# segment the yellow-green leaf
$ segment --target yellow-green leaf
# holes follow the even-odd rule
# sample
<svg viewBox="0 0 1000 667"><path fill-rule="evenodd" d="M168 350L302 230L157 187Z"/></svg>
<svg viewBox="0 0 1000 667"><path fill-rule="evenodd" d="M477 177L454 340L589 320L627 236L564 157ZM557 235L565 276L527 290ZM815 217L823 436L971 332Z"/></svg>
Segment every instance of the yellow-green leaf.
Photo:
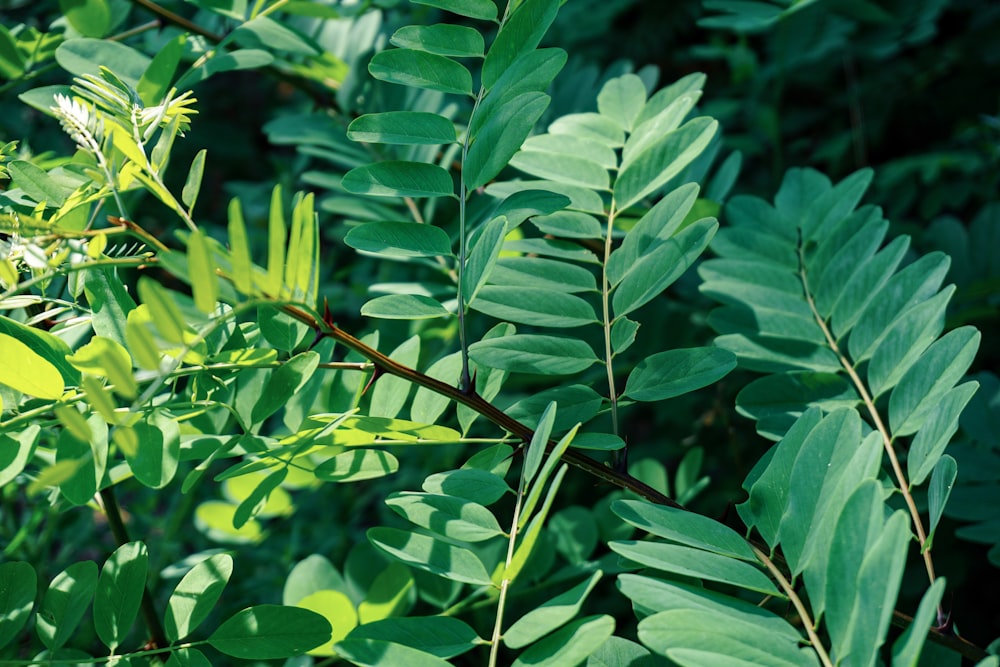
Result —
<svg viewBox="0 0 1000 667"><path fill-rule="evenodd" d="M6 334L0 334L0 356L4 361L0 366L0 383L26 394L40 398L54 400L61 396L65 387L62 376L57 367L45 359L19 340Z"/></svg>

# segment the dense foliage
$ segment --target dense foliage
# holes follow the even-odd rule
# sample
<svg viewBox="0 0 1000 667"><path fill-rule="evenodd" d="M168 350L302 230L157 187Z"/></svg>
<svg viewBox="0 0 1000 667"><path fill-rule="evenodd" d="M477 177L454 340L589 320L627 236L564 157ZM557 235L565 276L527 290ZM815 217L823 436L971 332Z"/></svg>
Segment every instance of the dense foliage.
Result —
<svg viewBox="0 0 1000 667"><path fill-rule="evenodd" d="M1000 382L995 374L1000 232L1000 101L995 96L1000 48L1000 10L978 2L533 0L255 0L6 2L0 37L0 547L0 665L322 665L995 665L1000 544Z"/></svg>

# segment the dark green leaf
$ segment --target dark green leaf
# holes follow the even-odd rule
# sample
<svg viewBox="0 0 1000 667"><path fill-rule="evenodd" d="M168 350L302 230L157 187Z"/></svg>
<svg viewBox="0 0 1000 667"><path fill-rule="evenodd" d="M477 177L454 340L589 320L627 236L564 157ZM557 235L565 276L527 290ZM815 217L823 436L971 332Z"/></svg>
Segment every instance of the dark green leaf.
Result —
<svg viewBox="0 0 1000 667"><path fill-rule="evenodd" d="M493 514L485 507L477 503L453 496L425 493L403 492L389 495L385 502L396 512L413 523L450 539L471 542L478 542L504 534Z"/></svg>
<svg viewBox="0 0 1000 667"><path fill-rule="evenodd" d="M484 564L472 551L424 535L392 528L380 527L367 530L367 535L372 544L404 563L453 580L476 585L491 586L491 580Z"/></svg>
<svg viewBox="0 0 1000 667"><path fill-rule="evenodd" d="M314 351L307 351L293 357L272 372L268 379L264 389L253 406L252 419L253 423L260 423L285 405L291 396L298 392L312 376L319 364L319 354Z"/></svg>
<svg viewBox="0 0 1000 667"><path fill-rule="evenodd" d="M928 489L928 509L929 519L928 540L932 540L937 526L943 513L958 474L958 467L955 459L948 455L944 455L938 461L932 473Z"/></svg>
<svg viewBox="0 0 1000 667"><path fill-rule="evenodd" d="M597 571L586 580L555 597L550 599L523 616L503 633L503 641L508 647L516 649L526 646L565 624L571 620L578 614L583 603L603 575L602 571Z"/></svg>
<svg viewBox="0 0 1000 667"><path fill-rule="evenodd" d="M225 655L245 659L267 660L285 658L301 654L330 640L331 628L327 620L314 612L301 608L276 605L259 605L244 609L223 622L207 639L207 643Z"/></svg>
<svg viewBox="0 0 1000 667"><path fill-rule="evenodd" d="M354 141L372 143L411 145L426 145L449 144L457 141L455 127L451 121L437 114L427 112L407 111L398 111L361 115L348 126L347 137Z"/></svg>
<svg viewBox="0 0 1000 667"><path fill-rule="evenodd" d="M488 282L498 285L513 286L529 286L559 290L570 293L596 290L596 281L593 274L584 268L567 263L538 257L521 256L511 257L500 256Z"/></svg>
<svg viewBox="0 0 1000 667"><path fill-rule="evenodd" d="M144 485L157 490L172 481L176 473L180 456L180 432L177 422L162 411L158 409L131 427L137 438L137 446L134 451L124 450L126 458L137 480Z"/></svg>
<svg viewBox="0 0 1000 667"><path fill-rule="evenodd" d="M619 174L614 186L614 195L616 204L619 210L627 209L655 191L683 169L706 148L717 130L718 123L706 117L692 119L680 128L664 136L640 154Z"/></svg>
<svg viewBox="0 0 1000 667"><path fill-rule="evenodd" d="M499 174L518 150L549 104L549 96L540 92L533 91L520 94L492 109L487 117L485 111L479 111L483 116L477 131L472 135L464 166L466 190L471 191L483 186Z"/></svg>
<svg viewBox="0 0 1000 667"><path fill-rule="evenodd" d="M368 448L351 450L335 456L319 465L314 471L316 477L325 481L343 483L360 481L382 477L397 472L399 464L398 459L388 452Z"/></svg>
<svg viewBox="0 0 1000 667"><path fill-rule="evenodd" d="M638 364L629 375L624 393L627 397L641 401L658 401L684 394L706 386L719 380L736 367L736 357L728 350L712 347L696 348L670 350L652 355Z"/></svg>
<svg viewBox="0 0 1000 667"><path fill-rule="evenodd" d="M390 37L390 42L397 47L415 49L443 56L458 57L483 57L485 45L482 35L475 29L463 26L444 24L425 26L407 26L399 29Z"/></svg>
<svg viewBox="0 0 1000 667"><path fill-rule="evenodd" d="M478 293L488 280L495 265L503 244L507 231L507 225L505 217L498 217L491 220L483 227L473 245L466 261L465 272L463 277L462 296L465 306L473 303Z"/></svg>
<svg viewBox="0 0 1000 667"><path fill-rule="evenodd" d="M182 33L162 46L142 75L136 87L142 101L148 106L159 104L170 89L170 85L184 52L187 37L187 33Z"/></svg>
<svg viewBox="0 0 1000 667"><path fill-rule="evenodd" d="M453 194L453 184L451 176L442 168L436 165L415 162L399 161L386 161L353 169L344 175L341 183L344 189L351 193L387 197L432 197L449 196Z"/></svg>
<svg viewBox="0 0 1000 667"><path fill-rule="evenodd" d="M135 87L152 61L149 57L121 42L89 38L66 40L56 49L55 58L61 67L76 76L82 76L86 74L99 75L102 66L107 68L128 85Z"/></svg>
<svg viewBox="0 0 1000 667"><path fill-rule="evenodd" d="M492 89L505 71L522 55L536 48L555 18L561 3L557 0L523 0L513 11L502 24L499 33L491 46L483 64L482 75L483 86L487 89Z"/></svg>
<svg viewBox="0 0 1000 667"><path fill-rule="evenodd" d="M410 646L390 641L379 639L357 638L349 638L336 643L334 647L338 655L343 656L353 664L365 667L387 667L391 665L405 665L409 667L448 667L450 663L434 654L426 652Z"/></svg>
<svg viewBox="0 0 1000 667"><path fill-rule="evenodd" d="M921 357L903 376L889 398L889 423L894 437L909 435L920 429L928 416L968 369L978 349L981 335L974 327L966 326L950 332L931 345Z"/></svg>
<svg viewBox="0 0 1000 667"><path fill-rule="evenodd" d="M97 587L98 577L98 568L93 561L83 561L72 564L53 579L45 595L36 617L36 630L40 638L48 649L55 650L61 647L72 637L92 600Z"/></svg>
<svg viewBox="0 0 1000 667"><path fill-rule="evenodd" d="M164 621L164 626L168 639L173 642L183 639L196 629L212 610L218 600L232 573L233 565L232 557L227 554L215 554L195 565L178 583L168 601Z"/></svg>
<svg viewBox="0 0 1000 667"><path fill-rule="evenodd" d="M819 664L814 652L799 648L797 642L765 632L749 624L734 623L727 614L703 610L675 609L658 613L641 621L638 630L639 640L659 654L665 656L683 667L709 667L765 665L776 667L813 667Z"/></svg>
<svg viewBox="0 0 1000 667"><path fill-rule="evenodd" d="M485 470L469 468L433 474L422 483L422 489L428 493L443 494L469 500L484 505L489 505L497 501L511 490L501 476Z"/></svg>
<svg viewBox="0 0 1000 667"><path fill-rule="evenodd" d="M372 222L352 228L345 237L344 242L355 249L392 257L418 257L451 256L451 242L447 234L440 228L425 224L401 222Z"/></svg>
<svg viewBox="0 0 1000 667"><path fill-rule="evenodd" d="M625 315L647 303L661 293L684 273L708 245L718 228L718 223L711 219L705 219L687 227L675 236L659 245L653 250L643 256L627 270L613 295L613 306L616 317Z"/></svg>
<svg viewBox="0 0 1000 667"><path fill-rule="evenodd" d="M680 575L693 577L730 584L750 590L777 596L781 595L768 577L757 568L743 561L709 552L680 545L641 541L617 541L609 544L613 551L626 559L644 566Z"/></svg>
<svg viewBox="0 0 1000 667"><path fill-rule="evenodd" d="M34 569L28 562L12 561L0 564L0 620L0 647L5 646L14 639L30 616L35 600L36 592L36 574Z"/></svg>
<svg viewBox="0 0 1000 667"><path fill-rule="evenodd" d="M473 309L501 320L547 327L578 327L597 322L597 317L589 303L579 297L545 288L493 286L487 285L481 289L477 298L472 305Z"/></svg>
<svg viewBox="0 0 1000 667"><path fill-rule="evenodd" d="M709 551L713 553L749 561L756 564L756 557L746 541L737 533L725 525L703 516L686 511L664 506L657 506L645 501L619 500L612 503L611 508L615 514L629 523L656 536L665 538L673 542Z"/></svg>
<svg viewBox="0 0 1000 667"><path fill-rule="evenodd" d="M615 626L614 617L607 615L583 617L565 626L551 635L537 642L523 652L513 664L513 667L556 667L579 664L602 645L613 633Z"/></svg>
<svg viewBox="0 0 1000 667"><path fill-rule="evenodd" d="M580 339L527 334L517 334L510 336L477 342L470 346L470 355L476 362L489 367L515 372L557 375L566 375L583 371L598 361L589 345Z"/></svg>
<svg viewBox="0 0 1000 667"><path fill-rule="evenodd" d="M103 566L97 586L93 607L93 614L95 629L102 642L114 652L128 634L136 618L145 589L148 560L145 544L138 542L130 542L121 546L111 555Z"/></svg>
<svg viewBox="0 0 1000 667"><path fill-rule="evenodd" d="M374 78L392 83L450 93L472 95L472 79L468 69L462 65L446 57L412 49L392 49L377 53L370 61L368 69Z"/></svg>
<svg viewBox="0 0 1000 667"><path fill-rule="evenodd" d="M452 316L453 314L433 298L421 295L394 294L377 297L365 303L360 310L361 314L365 316L386 319L417 320Z"/></svg>
<svg viewBox="0 0 1000 667"><path fill-rule="evenodd" d="M482 642L472 627L457 618L446 616L408 616L410 617L389 618L358 626L347 637L348 642L360 639L368 639L399 642L404 645L447 659L466 652Z"/></svg>
<svg viewBox="0 0 1000 667"><path fill-rule="evenodd" d="M298 31L265 15L258 15L250 20L242 23L231 34L232 39L243 46L278 51L283 51L304 56L315 56L321 53L322 49L313 39Z"/></svg>
<svg viewBox="0 0 1000 667"><path fill-rule="evenodd" d="M497 19L497 8L495 4L492 0L411 0L416 4L426 5L439 8L459 15L477 19L490 21Z"/></svg>
<svg viewBox="0 0 1000 667"><path fill-rule="evenodd" d="M923 595L919 607L910 624L893 645L892 667L917 667L920 655L932 623L936 620L938 606L945 590L946 584L944 578L938 578L934 583Z"/></svg>
<svg viewBox="0 0 1000 667"><path fill-rule="evenodd" d="M32 163L25 160L12 160L5 165L14 186L19 188L30 198L37 203L43 203L52 208L62 206L75 188L54 178L41 168Z"/></svg>

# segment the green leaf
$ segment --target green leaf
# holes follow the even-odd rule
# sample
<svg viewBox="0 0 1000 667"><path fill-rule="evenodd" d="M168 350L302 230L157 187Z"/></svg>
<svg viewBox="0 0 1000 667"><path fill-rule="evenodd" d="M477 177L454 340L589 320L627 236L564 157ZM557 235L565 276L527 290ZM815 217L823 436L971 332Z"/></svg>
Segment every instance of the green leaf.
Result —
<svg viewBox="0 0 1000 667"><path fill-rule="evenodd" d="M25 59L19 50L14 38L6 26L0 26L0 75L7 79L15 79L20 77L24 72Z"/></svg>
<svg viewBox="0 0 1000 667"><path fill-rule="evenodd" d="M678 234L682 224L697 201L698 187L694 184L686 184L669 193L641 217L627 233L619 248L613 251L608 261L607 268L609 282L614 286L620 283L630 268L639 260ZM713 260L717 264L726 260Z"/></svg>
<svg viewBox="0 0 1000 667"><path fill-rule="evenodd" d="M290 397L297 393L313 375L319 364L319 354L314 351L307 351L294 356L271 373L263 390L254 405L252 415L253 424L260 423L280 409L286 404Z"/></svg>
<svg viewBox="0 0 1000 667"><path fill-rule="evenodd" d="M564 262L538 257L521 256L511 257L500 256L491 274L489 283L507 286L528 286L551 289L569 293L592 291L596 290L596 281L593 274L584 268Z"/></svg>
<svg viewBox="0 0 1000 667"><path fill-rule="evenodd" d="M206 149L201 149L195 156L192 161L182 192L182 201L188 208L189 214L193 209L200 191L204 168L207 151Z"/></svg>
<svg viewBox="0 0 1000 667"><path fill-rule="evenodd" d="M348 636L348 641L365 639L398 642L406 646L447 659L467 652L482 642L473 628L457 618L446 616L406 617L388 618L358 626Z"/></svg>
<svg viewBox="0 0 1000 667"><path fill-rule="evenodd" d="M14 186L21 188L27 196L39 204L43 203L50 207L58 207L63 205L74 190L66 184L57 180L41 168L30 162L23 160L12 160L5 165Z"/></svg>
<svg viewBox="0 0 1000 667"><path fill-rule="evenodd" d="M308 651L310 655L334 655L333 645L347 636L358 624L358 612L353 601L345 593L335 590L319 589L307 594L296 602L295 606L315 612L325 618L332 628L332 633L329 641Z"/></svg>
<svg viewBox="0 0 1000 667"><path fill-rule="evenodd" d="M275 308L267 306L263 306L257 309L257 320L261 333L265 340L279 350L290 352L296 348L310 331L308 326Z"/></svg>
<svg viewBox="0 0 1000 667"><path fill-rule="evenodd" d="M163 100L169 89L178 65L183 57L187 37L187 33L182 33L166 43L161 47L145 70L136 86L136 90L145 105L150 106L157 105Z"/></svg>
<svg viewBox="0 0 1000 667"><path fill-rule="evenodd" d="M352 121L347 130L347 137L353 141L372 143L407 145L430 145L451 144L457 142L457 137L454 124L448 119L435 113L411 111L397 111L363 115Z"/></svg>
<svg viewBox="0 0 1000 667"><path fill-rule="evenodd" d="M98 567L93 561L82 561L72 564L55 577L46 592L36 618L36 630L40 638L48 649L56 650L64 645L73 635L91 602L97 587L98 577ZM4 604L5 609L10 608Z"/></svg>
<svg viewBox="0 0 1000 667"><path fill-rule="evenodd" d="M604 235L600 222L593 216L585 213L574 211L560 211L550 215L532 217L531 223L542 233L556 237L571 239L601 239Z"/></svg>
<svg viewBox="0 0 1000 667"><path fill-rule="evenodd" d="M229 554L215 554L197 563L178 583L168 601L164 619L164 626L167 637L172 643L185 638L201 624L212 610L222 593L232 573L233 561Z"/></svg>
<svg viewBox="0 0 1000 667"><path fill-rule="evenodd" d="M610 178L606 167L591 160L561 153L537 151L524 148L516 153L510 160L510 165L528 174L542 178L593 189L606 191L610 189Z"/></svg>
<svg viewBox="0 0 1000 667"><path fill-rule="evenodd" d="M560 135L565 135L596 142L612 149L621 147L624 143L624 132L620 126L612 120L597 113L587 112L589 113L578 113L561 116L548 127L549 134ZM623 208L619 206L619 211Z"/></svg>
<svg viewBox="0 0 1000 667"><path fill-rule="evenodd" d="M421 488L426 492L436 494L442 494L465 499L483 505L490 505L512 491L500 475L484 470L469 468L433 474L425 479Z"/></svg>
<svg viewBox="0 0 1000 667"><path fill-rule="evenodd" d="M387 527L378 527L367 530L367 536L371 543L394 558L404 563L455 581L476 585L491 586L491 579L482 561L470 550L416 533Z"/></svg>
<svg viewBox="0 0 1000 667"><path fill-rule="evenodd" d="M889 399L889 421L893 437L910 435L920 429L928 416L964 374L972 362L978 349L981 335L974 327L966 326L949 332L930 346L920 359L913 364L900 380Z"/></svg>
<svg viewBox="0 0 1000 667"><path fill-rule="evenodd" d="M62 42L55 52L55 59L61 67L73 75L80 76L88 74L99 76L101 66L106 67L125 83L135 88L152 60L139 51L120 42L89 38L69 40Z"/></svg>
<svg viewBox="0 0 1000 667"><path fill-rule="evenodd" d="M892 667L917 667L920 655L932 623L936 620L938 606L945 590L946 583L944 578L939 577L924 594L911 623L893 645L892 656Z"/></svg>
<svg viewBox="0 0 1000 667"><path fill-rule="evenodd" d="M618 516L630 524L648 532L676 543L706 550L713 553L756 563L756 557L746 541L737 533L723 524L703 516L686 511L664 506L654 505L646 501L624 500L615 500L610 509Z"/></svg>
<svg viewBox="0 0 1000 667"><path fill-rule="evenodd" d="M902 236L895 239L884 248L862 264L847 281L843 288L839 299L832 309L831 322L834 335L839 339L856 324L858 320L878 295L883 294L883 288L889 280L906 253L909 245L909 237Z"/></svg>
<svg viewBox="0 0 1000 667"><path fill-rule="evenodd" d="M478 297L472 305L473 309L501 320L539 326L564 328L585 326L597 322L597 317L591 305L579 297L546 288L493 286L487 285L480 290Z"/></svg>
<svg viewBox="0 0 1000 667"><path fill-rule="evenodd" d="M94 269L85 272L84 283L84 291L92 313L91 321L95 334L112 340L124 347L126 347L125 324L128 313L137 306L114 271L110 269Z"/></svg>
<svg viewBox="0 0 1000 667"><path fill-rule="evenodd" d="M391 509L413 523L450 539L471 542L479 542L504 534L493 514L485 507L477 503L449 495L407 492L389 494L385 502Z"/></svg>
<svg viewBox="0 0 1000 667"><path fill-rule="evenodd" d="M742 367L761 372L776 372L790 370L808 370L824 373L836 373L842 370L838 357L827 347L808 342L791 340L762 336L749 336L741 334L729 334L716 337L715 344L736 354Z"/></svg>
<svg viewBox="0 0 1000 667"><path fill-rule="evenodd" d="M754 628L762 634L792 645L800 640L799 632L784 619L769 611L744 600L707 589L699 585L659 579L646 576L625 573L620 575L617 584L621 592L632 601L636 609L644 615L673 610L698 611L725 618L726 623Z"/></svg>
<svg viewBox="0 0 1000 667"><path fill-rule="evenodd" d="M215 272L215 263L205 234L199 230L189 235L187 254L189 273L195 305L203 314L210 314L216 309L219 291L218 279Z"/></svg>
<svg viewBox="0 0 1000 667"><path fill-rule="evenodd" d="M472 133L466 158L463 164L466 190L470 192L485 185L500 173L518 150L550 103L550 97L542 92L531 91L522 93L489 110L489 114L481 108L474 119L476 130Z"/></svg>
<svg viewBox="0 0 1000 667"><path fill-rule="evenodd" d="M101 641L114 652L121 644L128 634L138 613L141 601L145 591L148 558L145 545L140 542L129 542L118 548L108 559L103 566L97 587L93 605L93 617L95 629Z"/></svg>
<svg viewBox="0 0 1000 667"><path fill-rule="evenodd" d="M454 315L436 300L428 296L405 294L392 294L374 298L365 303L360 310L361 315L384 319L416 320L443 317L450 317Z"/></svg>
<svg viewBox="0 0 1000 667"><path fill-rule="evenodd" d="M785 433L797 417L809 407L817 407L829 413L841 408L858 406L860 400L851 382L841 374L806 371L793 371L761 377L746 385L737 396L738 412L757 421L759 431L765 422L769 428L776 428L776 439Z"/></svg>
<svg viewBox="0 0 1000 667"><path fill-rule="evenodd" d="M709 385L719 380L736 367L736 356L724 349L713 347L670 350L652 355L638 364L629 375L624 393L627 397L641 401L657 401L681 395Z"/></svg>
<svg viewBox="0 0 1000 667"><path fill-rule="evenodd" d="M303 653L330 640L331 628L327 620L314 612L301 608L276 605L258 605L240 611L222 623L206 640L209 645L226 655L239 658L263 660L287 658Z"/></svg>
<svg viewBox="0 0 1000 667"><path fill-rule="evenodd" d="M65 388L63 377L57 367L18 339L0 332L0 355L6 362L0 366L0 383L23 393L43 399L54 400L61 397Z"/></svg>
<svg viewBox="0 0 1000 667"><path fill-rule="evenodd" d="M600 647L614 633L615 621L611 615L586 616L577 620L538 642L523 652L513 664L514 667L556 667L579 664Z"/></svg>
<svg viewBox="0 0 1000 667"><path fill-rule="evenodd" d="M81 347L72 355L66 356L66 360L78 370L99 377L105 377L113 383L116 393L128 399L134 399L138 392L138 387L132 373L132 360L127 351L123 346L111 339L100 336L94 336L87 344Z"/></svg>
<svg viewBox="0 0 1000 667"><path fill-rule="evenodd" d="M389 452L367 448L348 451L330 458L315 468L314 473L316 477L324 481L343 483L360 481L382 477L396 472L399 466L398 459Z"/></svg>
<svg viewBox="0 0 1000 667"><path fill-rule="evenodd" d="M138 445L134 451L124 450L125 456L137 480L145 486L156 489L162 488L172 481L177 471L181 450L179 426L176 421L161 410L156 409L142 421L135 423L131 427L137 438Z"/></svg>
<svg viewBox="0 0 1000 667"><path fill-rule="evenodd" d="M932 540L937 526L943 513L958 474L958 467L955 459L948 455L944 455L938 461L932 473L928 489L928 510L929 520L928 541Z"/></svg>
<svg viewBox="0 0 1000 667"><path fill-rule="evenodd" d="M186 326L183 315L171 291L161 285L153 279L146 276L141 276L138 283L138 291L141 301L148 307L150 316L155 325L158 332L167 342L177 344L184 344Z"/></svg>
<svg viewBox="0 0 1000 667"><path fill-rule="evenodd" d="M212 663L205 656L202 652L195 648L174 648L170 653L165 667L211 667Z"/></svg>
<svg viewBox="0 0 1000 667"><path fill-rule="evenodd" d="M676 609L658 613L640 621L638 631L639 640L655 652L668 658L683 667L748 667L764 664L775 667L812 667L819 664L814 651L798 648L797 642L765 632L749 624L735 623L726 615L703 610Z"/></svg>
<svg viewBox="0 0 1000 667"><path fill-rule="evenodd" d="M612 550L627 559L645 566L679 575L726 583L750 590L781 597L781 594L767 576L757 568L743 561L701 550L679 545L640 541L617 541L610 543Z"/></svg>
<svg viewBox="0 0 1000 667"><path fill-rule="evenodd" d="M691 120L678 129L670 132L636 157L618 176L614 186L614 196L618 210L625 210L656 190L680 172L698 156L707 146L716 133L718 124L715 120L705 117Z"/></svg>
<svg viewBox="0 0 1000 667"><path fill-rule="evenodd" d="M443 24L424 26L406 26L396 31L390 39L390 43L398 47L418 50L449 57L483 57L485 45L482 35L475 29L463 26Z"/></svg>
<svg viewBox="0 0 1000 667"><path fill-rule="evenodd" d="M547 403L536 425L525 454L522 474L525 488L529 486L541 466L547 448L548 442L555 420L557 412L557 403L553 401Z"/></svg>
<svg viewBox="0 0 1000 667"><path fill-rule="evenodd" d="M294 605L309 594L318 589L323 590L347 591L347 584L343 577L324 555L313 554L300 561L293 567L286 580L281 601L285 605Z"/></svg>
<svg viewBox="0 0 1000 667"><path fill-rule="evenodd" d="M82 505L91 502L98 489L106 468L108 453L108 426L98 414L94 414L84 421L75 408L66 408L68 415L75 415L83 422L79 425L87 429L88 433L74 433L72 428L66 428L59 433L56 445L56 462L75 462L74 472L59 483L60 493L70 502L75 505ZM86 438L78 437L85 434Z"/></svg>
<svg viewBox="0 0 1000 667"><path fill-rule="evenodd" d="M459 15L481 20L492 21L497 18L497 6L492 0L411 0L415 4L426 5L442 9Z"/></svg>
<svg viewBox="0 0 1000 667"><path fill-rule="evenodd" d="M321 54L322 49L313 39L294 29L267 16L259 15L250 20L242 23L231 33L231 37L239 44L247 47L278 51L283 51L303 56L316 56Z"/></svg>
<svg viewBox="0 0 1000 667"><path fill-rule="evenodd" d="M560 0L523 0L513 11L502 24L496 38L491 46L483 64L482 75L483 86L487 89L493 88L503 74L520 56L536 48L554 20L560 5Z"/></svg>
<svg viewBox="0 0 1000 667"><path fill-rule="evenodd" d="M705 249L718 229L718 223L712 219L705 219L691 225L643 256L627 270L613 295L613 306L616 317L625 315L647 303L661 293L684 273Z"/></svg>
<svg viewBox="0 0 1000 667"><path fill-rule="evenodd" d="M15 338L49 363L56 367L65 385L76 385L80 379L80 373L66 360L66 356L72 354L70 347L60 338L46 331L27 326L8 317L0 316L0 334ZM10 359L8 355L4 354L3 359Z"/></svg>
<svg viewBox="0 0 1000 667"><path fill-rule="evenodd" d="M604 574L599 569L586 580L555 597L550 599L523 616L504 632L503 639L506 646L516 649L526 646L546 635L573 619L579 612L586 598Z"/></svg>
<svg viewBox="0 0 1000 667"><path fill-rule="evenodd" d="M967 382L950 390L937 401L924 423L911 442L907 457L907 468L910 482L912 486L921 485L937 464L949 441L957 430L961 413L976 392L979 386L977 382Z"/></svg>
<svg viewBox="0 0 1000 667"><path fill-rule="evenodd" d="M420 257L451 256L451 242L446 232L439 228L426 224L402 222L371 222L350 229L344 239L345 243L355 249L390 257Z"/></svg>
<svg viewBox="0 0 1000 667"><path fill-rule="evenodd" d="M369 412L369 416L393 418L399 414L408 399L412 386L410 380L387 374L375 380ZM390 358L401 364L412 368L418 365L420 354L421 340L420 336L412 336L399 345L389 354Z"/></svg>
<svg viewBox="0 0 1000 667"><path fill-rule="evenodd" d="M610 80L601 89L597 98L598 111L603 115L615 121L626 131L632 131L636 119L646 103L646 89L641 79L633 74L627 74Z"/></svg>
<svg viewBox="0 0 1000 667"><path fill-rule="evenodd" d="M335 644L334 648L338 655L342 656L349 660L352 664L364 667L387 667L391 665L405 665L409 667L449 667L450 663L440 657L400 643L378 639L359 639L349 638Z"/></svg>
<svg viewBox="0 0 1000 667"><path fill-rule="evenodd" d="M479 364L512 372L531 373L549 375L567 375L585 370L598 361L593 351L587 343L579 339L529 334L517 334L500 338L480 341L471 345L469 349L470 357Z"/></svg>
<svg viewBox="0 0 1000 667"><path fill-rule="evenodd" d="M7 434L0 434L0 487L4 486L21 474L34 452L40 431L40 426L33 424L17 433L15 438Z"/></svg>
<svg viewBox="0 0 1000 667"><path fill-rule="evenodd" d="M391 83L455 94L472 95L472 78L468 69L447 57L412 49L393 49L375 53L368 66L369 71L374 78Z"/></svg>
<svg viewBox="0 0 1000 667"><path fill-rule="evenodd" d="M13 561L0 564L0 610L4 610L0 618L0 647L5 646L14 639L30 616L34 604L36 592L36 574L34 568L26 562Z"/></svg>
<svg viewBox="0 0 1000 667"><path fill-rule="evenodd" d="M453 195L453 181L447 171L436 165L404 161L386 161L355 168L344 175L341 183L344 189L351 193L387 197L437 197Z"/></svg>
<svg viewBox="0 0 1000 667"><path fill-rule="evenodd" d="M464 304L469 305L475 300L482 287L489 278L497 260L507 232L507 222L505 217L498 217L490 220L482 229L474 243L466 261L465 272L463 279L462 294Z"/></svg>

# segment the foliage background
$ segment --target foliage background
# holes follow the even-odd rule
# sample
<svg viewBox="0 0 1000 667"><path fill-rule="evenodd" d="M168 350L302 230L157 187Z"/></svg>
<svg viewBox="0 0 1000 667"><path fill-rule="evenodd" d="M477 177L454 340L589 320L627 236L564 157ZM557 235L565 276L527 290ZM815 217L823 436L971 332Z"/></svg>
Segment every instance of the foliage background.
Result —
<svg viewBox="0 0 1000 667"><path fill-rule="evenodd" d="M1000 369L1000 261L1000 203L1000 7L987 0L830 0L760 23L727 12L713 1L569 0L543 43L564 48L574 55L554 87L550 116L591 109L597 88L614 73L656 66L664 83L699 70L709 74L701 111L720 120L724 132L721 156L738 149L743 163L734 190L770 199L789 166L814 166L836 181L863 166L875 167L876 179L865 201L882 206L893 226L889 234L912 233L917 250L945 249L954 255L949 281L959 285L947 326L970 323L983 330L983 343L971 374ZM200 221L217 223L220 239L230 197L241 196L250 226L262 235L272 183L278 181L290 192L307 186L318 190L325 271L320 289L342 327L361 333L372 326L357 315L371 283L409 279L401 268L358 256L342 242L349 227L316 174L332 166L281 141L276 123L321 103L333 107L344 122L358 113L357 102L307 77L281 75L272 70L228 71L197 87L199 116L174 155L175 164L188 164L196 151L207 147L211 166L199 202ZM700 513L723 519L742 498L740 482L768 445L733 408L735 395L752 376L738 371L716 386L676 399L668 408L633 409L624 425L632 462L648 461L648 480L668 474L676 493L708 480L689 504ZM394 476L364 486L336 487L294 497L294 516L268 521L268 540L239 549L240 574L227 594L235 610L243 599L278 602L289 569L307 554L324 553L335 563L355 563L362 578L369 553L350 551L369 527L393 520L381 501L391 490L416 488L427 470L458 464L468 454L444 449L422 450ZM962 527L976 519L1000 533L1000 521L976 510L996 501L997 474L957 487L935 545L940 573L947 577L963 634L983 647L1000 633L1000 549L995 540L963 540ZM52 564L39 578L51 578L66 561L90 557L100 561L114 545L98 514L55 513L4 488L0 544L6 545L4 558ZM145 535L157 560L152 572L217 544L188 528L194 507L209 495L154 494L137 487L122 497L136 535ZM40 84L66 83L65 71L44 66L30 82L16 79L0 84L0 144L21 138L20 154L44 165L50 156L71 154L72 146L53 121L20 103L16 95ZM662 333L657 350L709 343L713 334L704 321L710 304L699 292L693 270L661 301L643 311L647 328ZM975 445L981 425L962 430L970 467L998 461L996 384L985 380L974 405L992 427L991 458ZM60 13L59 2L4 0L0 7L5 27L21 23L47 30ZM386 0L344 6L344 13L382 12L381 39L406 23L423 21L431 10ZM211 31L225 31L227 21L187 1L161 4ZM154 19L154 14L138 3L112 1L119 32ZM560 510L595 497L592 479L570 476L558 502ZM628 619L627 603L609 587L591 595L589 606ZM150 198L135 205L136 221L160 236L163 208ZM166 23L163 30L145 30L126 39L139 49L153 54L174 30ZM414 333L407 323L380 326L381 349L391 349ZM900 607L915 609L924 582L905 582ZM184 176L177 170L167 184L179 192ZM526 395L536 389L525 379L516 389ZM445 346L452 332L440 331L440 344ZM423 330L424 340L435 340L433 328ZM958 452L960 476L967 468Z"/></svg>

